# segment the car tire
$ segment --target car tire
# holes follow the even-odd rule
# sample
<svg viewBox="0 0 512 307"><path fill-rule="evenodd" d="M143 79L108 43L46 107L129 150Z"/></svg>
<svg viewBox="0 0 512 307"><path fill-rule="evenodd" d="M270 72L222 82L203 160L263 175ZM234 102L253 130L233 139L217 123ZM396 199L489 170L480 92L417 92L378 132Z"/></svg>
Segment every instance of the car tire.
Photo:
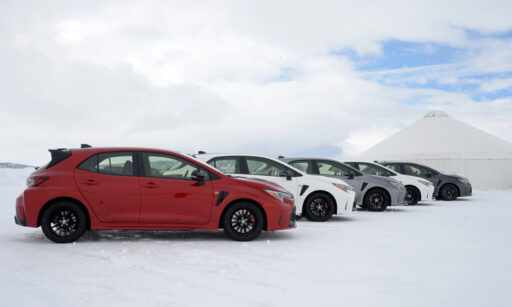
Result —
<svg viewBox="0 0 512 307"><path fill-rule="evenodd" d="M255 204L248 202L238 202L227 209L223 217L223 227L226 234L232 239L236 241L249 241L258 237L263 229L265 218L260 208Z"/></svg>
<svg viewBox="0 0 512 307"><path fill-rule="evenodd" d="M390 202L390 198L387 194L383 189L373 189L369 191L365 194L363 205L370 211L383 211L389 206Z"/></svg>
<svg viewBox="0 0 512 307"><path fill-rule="evenodd" d="M406 186L406 190L405 201L406 201L408 205L415 205L419 202L420 198L420 194L419 190L415 187L411 186Z"/></svg>
<svg viewBox="0 0 512 307"><path fill-rule="evenodd" d="M456 200L458 196L458 192L456 186L452 184L446 184L442 186L439 194L442 200L450 201L455 200Z"/></svg>
<svg viewBox="0 0 512 307"><path fill-rule="evenodd" d="M305 200L303 210L304 214L309 220L317 222L321 222L329 220L332 216L334 212L334 208L335 204L334 201L328 194L319 192L320 193L314 193Z"/></svg>
<svg viewBox="0 0 512 307"><path fill-rule="evenodd" d="M63 201L55 203L49 206L44 212L41 219L41 228L46 237L52 241L58 243L70 243L75 241L83 235L87 228L87 216L83 209L78 205L72 202Z"/></svg>

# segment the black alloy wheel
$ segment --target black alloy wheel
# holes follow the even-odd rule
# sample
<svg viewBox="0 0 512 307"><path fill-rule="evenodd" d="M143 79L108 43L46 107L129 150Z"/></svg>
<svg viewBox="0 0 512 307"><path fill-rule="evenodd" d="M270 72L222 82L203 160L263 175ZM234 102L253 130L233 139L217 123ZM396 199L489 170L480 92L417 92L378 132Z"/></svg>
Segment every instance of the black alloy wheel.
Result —
<svg viewBox="0 0 512 307"><path fill-rule="evenodd" d="M325 221L329 220L332 216L334 212L334 202L330 196L324 193L315 193L307 198L305 202L304 212L307 218L313 221Z"/></svg>
<svg viewBox="0 0 512 307"><path fill-rule="evenodd" d="M367 193L365 197L364 203L364 207L368 208L369 211L383 211L386 209L390 202L388 195L383 191L379 189L375 189L377 190L372 190Z"/></svg>
<svg viewBox="0 0 512 307"><path fill-rule="evenodd" d="M420 198L419 192L416 188L408 186L407 185L406 190L405 199L408 205L415 205L419 202Z"/></svg>
<svg viewBox="0 0 512 307"><path fill-rule="evenodd" d="M445 200L450 201L455 200L458 196L458 192L456 187L452 184L445 184L441 189L440 194L442 199Z"/></svg>
<svg viewBox="0 0 512 307"><path fill-rule="evenodd" d="M74 203L68 202L60 202L52 205L46 209L42 217L41 226L44 234L51 240L57 243L69 243L74 241L81 237L85 231L87 226L87 221L86 216L81 207Z"/></svg>
<svg viewBox="0 0 512 307"><path fill-rule="evenodd" d="M239 202L228 208L224 215L223 222L224 231L229 237L237 241L249 241L254 239L259 236L259 235L263 229L264 219L263 213L261 211L255 204L247 202Z"/></svg>

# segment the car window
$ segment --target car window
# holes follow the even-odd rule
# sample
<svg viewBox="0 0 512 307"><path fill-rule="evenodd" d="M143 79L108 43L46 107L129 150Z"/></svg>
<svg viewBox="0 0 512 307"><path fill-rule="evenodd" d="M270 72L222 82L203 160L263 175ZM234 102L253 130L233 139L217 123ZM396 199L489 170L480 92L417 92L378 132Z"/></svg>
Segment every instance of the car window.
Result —
<svg viewBox="0 0 512 307"><path fill-rule="evenodd" d="M240 172L240 168L239 164L238 159L237 157L219 157L221 158L216 158L209 161L208 160L208 164L209 164L222 172L226 174L239 174Z"/></svg>
<svg viewBox="0 0 512 307"><path fill-rule="evenodd" d="M312 167L310 161L293 161L289 163L289 164L298 169L309 174L313 173Z"/></svg>
<svg viewBox="0 0 512 307"><path fill-rule="evenodd" d="M428 169L421 167L417 165L409 164L404 164L404 172L406 175L410 175L417 176L426 177L429 172L430 174L430 171Z"/></svg>
<svg viewBox="0 0 512 307"><path fill-rule="evenodd" d="M393 176L394 174L386 169L385 167L380 166L371 164L363 163L359 163L359 170L367 174L379 176Z"/></svg>
<svg viewBox="0 0 512 307"><path fill-rule="evenodd" d="M400 174L400 169L399 164L386 164L385 166L390 169L396 172L399 172Z"/></svg>
<svg viewBox="0 0 512 307"><path fill-rule="evenodd" d="M246 161L248 169L248 174L254 175L273 176L277 177L282 176L284 171L288 169L283 165L274 161L267 159L255 157L246 157Z"/></svg>
<svg viewBox="0 0 512 307"><path fill-rule="evenodd" d="M318 170L320 175L344 176L349 176L352 171L347 167L346 166L328 161L317 161Z"/></svg>
<svg viewBox="0 0 512 307"><path fill-rule="evenodd" d="M77 168L86 171L95 172L111 175L132 176L134 175L133 160L133 152L108 152L106 153L100 153L93 156L81 163Z"/></svg>
<svg viewBox="0 0 512 307"><path fill-rule="evenodd" d="M193 172L197 170L202 172L206 175L206 179L208 179L208 172L197 165L184 159L172 155L157 153L142 152L142 156L144 163L144 173L146 177L157 177L175 179L185 179L190 180Z"/></svg>

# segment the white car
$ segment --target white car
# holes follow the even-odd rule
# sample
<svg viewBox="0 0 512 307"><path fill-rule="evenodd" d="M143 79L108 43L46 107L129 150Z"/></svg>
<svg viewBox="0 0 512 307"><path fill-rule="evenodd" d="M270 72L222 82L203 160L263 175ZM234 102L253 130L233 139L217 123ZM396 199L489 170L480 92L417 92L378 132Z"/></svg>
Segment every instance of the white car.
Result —
<svg viewBox="0 0 512 307"><path fill-rule="evenodd" d="M270 181L279 184L291 193L295 197L296 213L298 216L302 215L313 221L325 221L331 218L332 214L339 214L354 211L355 193L350 185L339 179L309 175L281 161L267 157L247 154L208 154L201 152L193 157L205 162L223 172L235 176L260 179Z"/></svg>
<svg viewBox="0 0 512 307"><path fill-rule="evenodd" d="M381 176L392 177L400 181L406 188L405 201L410 205L414 205L421 201L429 201L434 199L434 187L433 183L425 179L407 175L400 174L382 165L376 163L356 161L357 162L344 162L366 174Z"/></svg>

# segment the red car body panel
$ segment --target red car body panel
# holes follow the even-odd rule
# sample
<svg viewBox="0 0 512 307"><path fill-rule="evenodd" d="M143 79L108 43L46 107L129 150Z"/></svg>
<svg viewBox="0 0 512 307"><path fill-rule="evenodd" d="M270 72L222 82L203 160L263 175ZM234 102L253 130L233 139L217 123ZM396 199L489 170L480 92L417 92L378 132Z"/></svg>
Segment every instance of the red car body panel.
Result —
<svg viewBox="0 0 512 307"><path fill-rule="evenodd" d="M259 204L266 216L266 231L294 228L294 222L290 223L294 204L293 200L285 198L283 202L272 197L262 190L265 189L286 192L280 185L264 181L229 177L212 168L189 157L174 152L156 149L128 148L84 148L86 149L71 149L71 156L51 167L37 170L29 176L44 176L49 178L36 187L29 187L16 199L16 223L30 227L39 227L41 213L45 206L57 200L68 199L78 202L85 207L89 217L90 229L193 229L214 230L219 229L221 216L225 208L235 201L248 200ZM220 179L206 180L202 186L197 181L139 176L127 176L109 175L76 169L83 161L98 153L119 151L140 152L152 152L172 155L196 164L216 175ZM218 200L220 192L229 192L219 204Z"/></svg>

